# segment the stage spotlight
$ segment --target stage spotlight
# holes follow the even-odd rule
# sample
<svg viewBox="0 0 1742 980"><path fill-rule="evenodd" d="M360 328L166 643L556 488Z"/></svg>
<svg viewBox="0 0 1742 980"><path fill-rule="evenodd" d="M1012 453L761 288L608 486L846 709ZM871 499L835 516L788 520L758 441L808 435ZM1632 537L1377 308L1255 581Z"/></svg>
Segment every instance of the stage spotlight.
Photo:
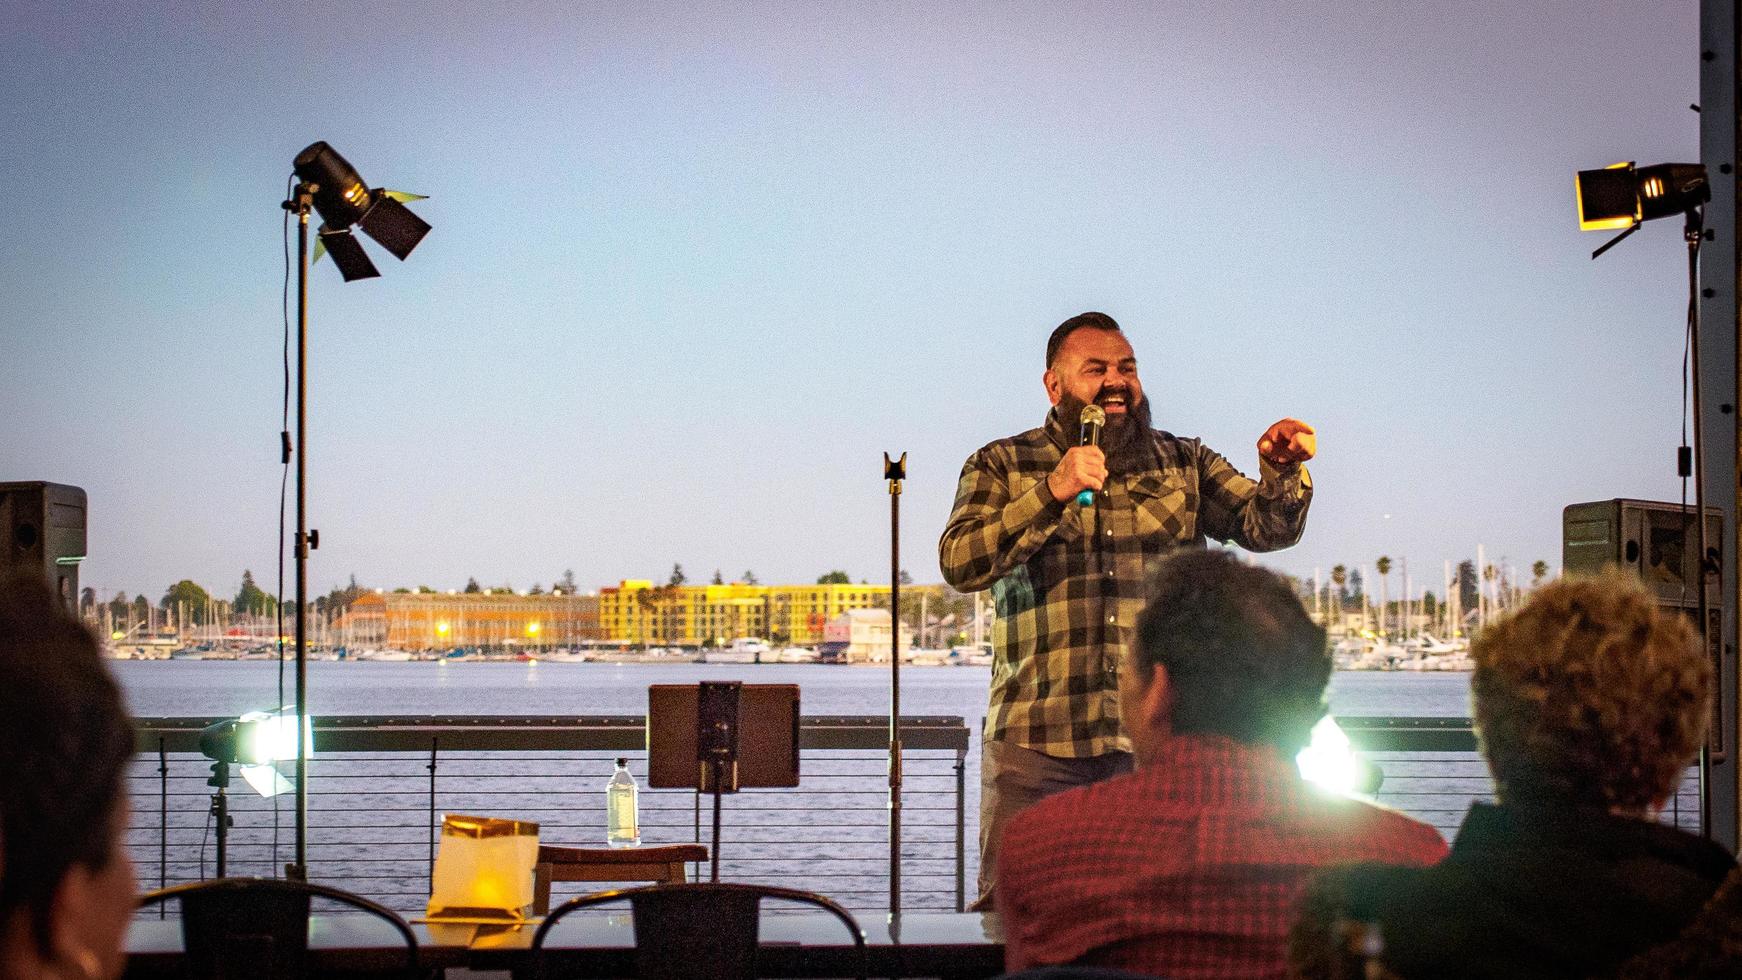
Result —
<svg viewBox="0 0 1742 980"><path fill-rule="evenodd" d="M1302 778L1330 792L1342 795L1374 795L1383 781L1383 774L1378 767L1358 754L1349 739L1330 715L1326 715L1313 727L1311 734L1311 744L1297 753L1296 764Z"/></svg>
<svg viewBox="0 0 1742 980"><path fill-rule="evenodd" d="M226 719L203 729L199 741L201 753L219 765L236 764L242 766L242 776L260 795L268 797L291 791L295 786L277 769L277 763L296 760L299 727L303 729L307 755L312 756L312 733L307 726L299 726L293 709L287 707L275 712L249 712L235 719Z"/></svg>
<svg viewBox="0 0 1742 980"><path fill-rule="evenodd" d="M424 196L383 189L370 190L356 170L325 141L317 141L300 152L292 163L296 176L313 190L313 206L323 219L313 260L318 261L323 252L331 254L345 281L380 276L377 270L349 229L355 224L400 260L406 259L432 227L404 206L404 201L421 200Z"/></svg>
<svg viewBox="0 0 1742 980"><path fill-rule="evenodd" d="M1630 234L1643 222L1668 216L1693 214L1711 197L1705 167L1701 164L1662 164L1637 168L1633 162L1622 162L1600 169L1579 171L1576 176L1576 195L1580 231L1623 229L1623 233L1593 253L1593 259Z"/></svg>

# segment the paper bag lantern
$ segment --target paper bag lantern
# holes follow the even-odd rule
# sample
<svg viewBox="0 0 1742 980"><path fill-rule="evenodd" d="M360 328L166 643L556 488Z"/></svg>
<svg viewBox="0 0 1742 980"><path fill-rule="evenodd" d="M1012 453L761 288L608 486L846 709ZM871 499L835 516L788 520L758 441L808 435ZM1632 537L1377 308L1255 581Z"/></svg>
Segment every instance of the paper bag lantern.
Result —
<svg viewBox="0 0 1742 980"><path fill-rule="evenodd" d="M498 922L523 920L534 901L534 870L538 849L538 823L507 819L450 814L444 816L428 909L430 918Z"/></svg>

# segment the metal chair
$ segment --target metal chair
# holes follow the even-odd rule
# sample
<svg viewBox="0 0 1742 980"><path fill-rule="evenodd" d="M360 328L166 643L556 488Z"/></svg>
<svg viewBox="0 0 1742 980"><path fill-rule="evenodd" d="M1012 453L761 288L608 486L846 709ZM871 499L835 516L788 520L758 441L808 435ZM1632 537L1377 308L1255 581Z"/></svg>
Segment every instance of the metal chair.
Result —
<svg viewBox="0 0 1742 980"><path fill-rule="evenodd" d="M561 975L552 968L543 944L552 927L564 917L579 910L621 900L630 901L634 926L636 976L644 980L693 980L707 977L722 980L753 980L758 974L760 907L763 898L787 900L824 909L845 925L854 942L859 980L867 978L868 960L864 934L852 914L830 899L814 893L778 887L738 883L691 883L650 886L601 892L571 899L552 911L535 932L531 946L537 975L542 978Z"/></svg>
<svg viewBox="0 0 1742 980"><path fill-rule="evenodd" d="M667 884L686 882L685 863L709 860L709 847L701 844L676 844L630 848L587 848L540 845L535 866L534 889L534 913L542 915L550 911L551 887L552 882L643 882Z"/></svg>
<svg viewBox="0 0 1742 980"><path fill-rule="evenodd" d="M184 976L223 980L270 980L307 977L315 973L309 960L308 937L311 899L319 897L365 911L389 923L405 942L403 976L417 976L418 941L406 921L391 910L361 896L337 888L286 879L230 877L165 888L143 895L140 909L170 901L179 901L185 950Z"/></svg>

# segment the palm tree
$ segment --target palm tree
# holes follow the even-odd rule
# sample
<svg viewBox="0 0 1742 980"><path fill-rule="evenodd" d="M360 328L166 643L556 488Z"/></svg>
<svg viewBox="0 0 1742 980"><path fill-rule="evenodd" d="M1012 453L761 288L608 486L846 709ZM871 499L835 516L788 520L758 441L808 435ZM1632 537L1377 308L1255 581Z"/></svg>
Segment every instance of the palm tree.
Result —
<svg viewBox="0 0 1742 980"><path fill-rule="evenodd" d="M1493 564L1484 564L1481 574L1484 585L1481 591L1481 595L1486 613L1482 618L1484 626L1488 618L1498 613L1498 597L1493 595L1493 584L1499 571Z"/></svg>
<svg viewBox="0 0 1742 980"><path fill-rule="evenodd" d="M1386 609L1388 586L1388 578L1392 563L1388 556L1380 556L1376 562L1376 569L1381 578L1381 594L1379 606L1379 632L1382 636L1386 635L1386 622L1387 614Z"/></svg>
<svg viewBox="0 0 1742 980"><path fill-rule="evenodd" d="M1539 559L1533 563L1532 567L1533 579L1533 588L1539 587L1548 574L1550 567L1546 561Z"/></svg>
<svg viewBox="0 0 1742 980"><path fill-rule="evenodd" d="M1337 606L1339 614L1343 612L1346 603L1347 595L1345 588L1348 580L1348 571L1345 565L1339 564L1334 566L1330 573L1331 579L1338 589L1338 599Z"/></svg>

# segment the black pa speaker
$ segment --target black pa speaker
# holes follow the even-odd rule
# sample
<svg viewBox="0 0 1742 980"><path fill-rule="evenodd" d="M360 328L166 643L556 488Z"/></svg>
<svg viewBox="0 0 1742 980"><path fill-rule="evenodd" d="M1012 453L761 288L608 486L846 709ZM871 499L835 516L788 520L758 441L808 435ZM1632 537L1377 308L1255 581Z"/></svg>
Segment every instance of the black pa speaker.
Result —
<svg viewBox="0 0 1742 980"><path fill-rule="evenodd" d="M1707 585L1707 622L1702 630L1698 621L1699 540L1694 508L1672 503L1625 498L1569 505L1563 509L1563 572L1593 574L1615 565L1639 577L1655 597L1659 606L1686 615L1703 638L1715 677L1722 677L1722 586L1717 575ZM1715 566L1722 551L1723 520L1721 510L1706 507L1706 548ZM1713 762L1724 760L1721 698L1715 698L1707 746Z"/></svg>
<svg viewBox="0 0 1742 980"><path fill-rule="evenodd" d="M1664 606L1697 608L1699 530L1691 506L1685 510L1679 504L1632 499L1618 499L1569 505L1563 509L1563 572L1595 574L1610 566L1618 566L1638 576ZM1722 554L1722 511L1708 506L1706 516L1706 547L1711 554ZM1721 586L1715 581L1708 584L1708 606L1721 607Z"/></svg>
<svg viewBox="0 0 1742 980"><path fill-rule="evenodd" d="M0 483L0 580L17 575L38 576L49 583L71 615L78 615L78 565L86 556L86 494L82 488L45 482Z"/></svg>

